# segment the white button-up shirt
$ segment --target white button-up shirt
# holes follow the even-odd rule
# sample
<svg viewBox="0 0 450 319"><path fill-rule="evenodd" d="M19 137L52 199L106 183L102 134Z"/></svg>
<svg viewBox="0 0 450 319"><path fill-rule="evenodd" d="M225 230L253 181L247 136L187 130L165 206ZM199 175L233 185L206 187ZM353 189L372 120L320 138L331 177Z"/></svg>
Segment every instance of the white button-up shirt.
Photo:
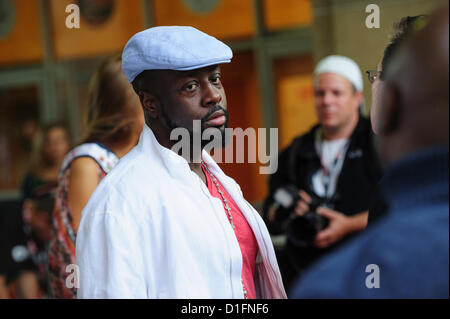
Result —
<svg viewBox="0 0 450 319"><path fill-rule="evenodd" d="M238 242L220 200L211 196L206 186L196 174L191 171L186 160L158 143L152 131L145 125L138 145L119 161L118 165L102 180L83 211L76 242L76 260L79 267L79 281L78 298L244 298L241 279L242 255ZM266 227L260 216L244 198L238 184L224 173L204 150L202 157L211 172L216 176L239 207L254 233L259 249L255 272L255 287L258 298L286 298L272 243Z"/></svg>

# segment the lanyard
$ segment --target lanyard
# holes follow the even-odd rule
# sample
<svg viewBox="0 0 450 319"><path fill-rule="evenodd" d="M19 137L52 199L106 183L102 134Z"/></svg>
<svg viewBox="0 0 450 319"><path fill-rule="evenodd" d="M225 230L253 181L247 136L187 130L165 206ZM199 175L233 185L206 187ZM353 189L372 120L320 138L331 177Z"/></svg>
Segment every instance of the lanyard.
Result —
<svg viewBox="0 0 450 319"><path fill-rule="evenodd" d="M323 153L323 134L321 134L320 137L320 143L319 152L321 167L322 174L321 179L322 185L323 183L325 197L328 199L332 197L333 196L328 196L328 192L331 181L331 176L334 174L338 167L341 159L349 143L349 141L346 142L339 150L335 158L332 162L328 167L324 164L322 151Z"/></svg>

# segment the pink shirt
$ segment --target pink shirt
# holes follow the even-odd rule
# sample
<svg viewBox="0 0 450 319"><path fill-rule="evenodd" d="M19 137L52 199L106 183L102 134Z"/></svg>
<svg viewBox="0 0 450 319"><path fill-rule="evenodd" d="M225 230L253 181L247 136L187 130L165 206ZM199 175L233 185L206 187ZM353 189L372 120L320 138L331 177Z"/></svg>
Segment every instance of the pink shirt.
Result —
<svg viewBox="0 0 450 319"><path fill-rule="evenodd" d="M231 213L235 227L235 233L241 250L243 262L242 277L244 288L247 292L247 299L255 299L256 297L254 282L255 262L258 251L258 247L256 239L252 230L239 208L225 189L217 179L216 180L228 204L231 209ZM221 196L206 169L202 166L206 177L208 189L212 196L221 200L224 205L223 200ZM226 209L224 209L228 219L229 217Z"/></svg>

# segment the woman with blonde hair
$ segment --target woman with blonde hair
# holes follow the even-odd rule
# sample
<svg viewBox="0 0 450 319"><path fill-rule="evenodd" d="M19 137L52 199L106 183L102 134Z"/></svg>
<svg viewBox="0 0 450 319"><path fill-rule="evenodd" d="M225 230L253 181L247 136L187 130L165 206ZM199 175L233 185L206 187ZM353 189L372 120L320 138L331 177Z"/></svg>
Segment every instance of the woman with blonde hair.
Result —
<svg viewBox="0 0 450 319"><path fill-rule="evenodd" d="M81 218L81 212L98 184L117 163L119 159L131 150L137 143L144 124L144 116L139 100L132 87L123 74L121 68L121 57L117 55L104 61L93 76L90 86L87 119L87 133L81 144L70 151L65 158L60 170L58 192L53 215L53 225L54 235L50 244L49 257L49 272L51 293L54 298L76 298L76 288L69 275L74 275L65 268L71 264L75 264L75 240L77 231Z"/></svg>

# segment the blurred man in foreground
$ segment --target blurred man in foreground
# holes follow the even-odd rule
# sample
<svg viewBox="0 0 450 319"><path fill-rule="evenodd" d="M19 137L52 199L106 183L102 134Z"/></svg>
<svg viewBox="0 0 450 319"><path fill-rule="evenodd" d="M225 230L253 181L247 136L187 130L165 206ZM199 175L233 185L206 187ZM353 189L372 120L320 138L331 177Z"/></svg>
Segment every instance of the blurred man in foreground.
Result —
<svg viewBox="0 0 450 319"><path fill-rule="evenodd" d="M449 298L449 292L449 148L449 90L449 10L447 6L431 17L428 25L410 40L396 55L388 69L382 95L378 149L387 169L383 189L389 208L385 217L363 234L322 262L297 283L292 296L300 298Z"/></svg>

